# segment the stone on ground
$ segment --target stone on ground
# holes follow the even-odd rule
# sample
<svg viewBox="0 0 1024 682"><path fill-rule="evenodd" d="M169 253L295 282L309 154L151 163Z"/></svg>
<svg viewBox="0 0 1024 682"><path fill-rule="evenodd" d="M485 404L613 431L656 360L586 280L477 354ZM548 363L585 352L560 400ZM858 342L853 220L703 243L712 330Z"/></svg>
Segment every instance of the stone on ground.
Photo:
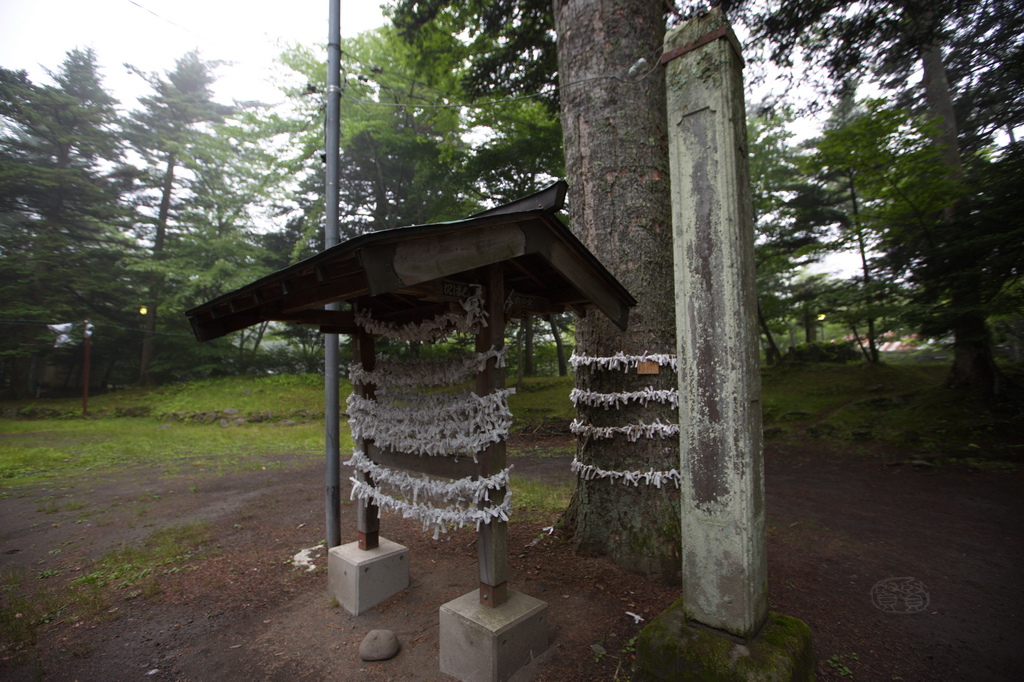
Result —
<svg viewBox="0 0 1024 682"><path fill-rule="evenodd" d="M390 630L372 630L365 637L359 647L360 658L364 661L380 661L392 659L398 653L400 646L396 634Z"/></svg>

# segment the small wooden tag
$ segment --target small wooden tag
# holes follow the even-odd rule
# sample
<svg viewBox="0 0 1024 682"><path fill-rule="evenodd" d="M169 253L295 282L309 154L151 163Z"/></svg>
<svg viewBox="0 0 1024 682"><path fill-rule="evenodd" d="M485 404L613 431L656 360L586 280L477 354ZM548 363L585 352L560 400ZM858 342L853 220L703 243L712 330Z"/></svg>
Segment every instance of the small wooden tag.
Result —
<svg viewBox="0 0 1024 682"><path fill-rule="evenodd" d="M654 361L639 361L637 367L637 374L642 375L657 375L660 371L660 367L658 363Z"/></svg>

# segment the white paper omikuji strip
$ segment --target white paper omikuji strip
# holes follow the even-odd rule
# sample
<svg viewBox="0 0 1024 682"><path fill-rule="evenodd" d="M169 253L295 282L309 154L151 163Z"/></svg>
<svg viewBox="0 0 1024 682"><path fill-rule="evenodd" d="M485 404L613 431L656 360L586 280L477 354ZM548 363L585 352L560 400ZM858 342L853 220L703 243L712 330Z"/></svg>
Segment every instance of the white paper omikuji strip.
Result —
<svg viewBox="0 0 1024 682"><path fill-rule="evenodd" d="M497 368L504 367L506 359L506 349L497 350L493 348L485 352L472 354L460 358L441 360L428 360L400 361L382 353L377 356L375 369L370 371L364 370L361 363L351 364L349 370L349 377L353 384L373 384L379 393L394 388L421 386L440 387L458 385L484 369L488 360L495 358Z"/></svg>
<svg viewBox="0 0 1024 682"><path fill-rule="evenodd" d="M495 520L508 521L511 513L511 491L507 493L501 505L494 506L462 508L454 506L436 507L429 503L414 503L393 497L376 488L351 477L353 485L351 499L369 500L381 509L393 511L400 514L405 518L412 518L422 522L424 531L434 528L433 538L436 540L441 532L447 532L448 526L459 527L474 524L478 532L482 524L487 524Z"/></svg>
<svg viewBox="0 0 1024 682"><path fill-rule="evenodd" d="M631 401L640 403L645 407L652 402L663 403L678 407L678 391L674 389L668 389L662 390L646 387L642 390L634 392L604 393L574 389L570 392L570 400L576 405L580 404L603 407L607 409L613 407L617 409Z"/></svg>
<svg viewBox="0 0 1024 682"><path fill-rule="evenodd" d="M486 499L490 491L508 487L510 467L490 477L476 479L469 477L447 481L429 478L426 474L414 476L403 470L391 468L374 463L361 450L355 450L350 460L344 463L370 475L375 485L386 485L396 489L415 503L419 501L420 496L437 498L449 501L470 501L475 505Z"/></svg>
<svg viewBox="0 0 1024 682"><path fill-rule="evenodd" d="M367 332L376 336L383 336L400 341L408 341L431 342L453 331L476 333L487 324L487 313L483 306L484 302L482 288L475 285L475 292L468 298L460 301L465 314L446 313L421 322L402 325L373 319L366 310L357 310L354 316L355 322Z"/></svg>
<svg viewBox="0 0 1024 682"><path fill-rule="evenodd" d="M610 357L578 355L574 352L569 361L574 369L582 366L593 367L606 370L612 370L621 369L625 371L636 368L640 362L655 362L661 366L669 366L673 371L677 371L677 360L675 355L669 354L651 354L645 353L641 355L625 355L621 351Z"/></svg>
<svg viewBox="0 0 1024 682"><path fill-rule="evenodd" d="M676 488L680 488L681 480L681 474L675 469L664 471L656 471L652 469L647 471L618 471L606 470L590 465L585 465L575 458L571 465L571 470L581 478L588 481L598 479L622 480L624 485L632 484L636 488L642 483L655 486L660 489L662 484L670 481L674 483Z"/></svg>
<svg viewBox="0 0 1024 682"><path fill-rule="evenodd" d="M640 437L652 438L656 437L663 438L679 435L679 426L675 424L666 424L658 422L648 424L644 423L631 424L626 426L597 427L586 424L574 419L570 426L570 430L577 435L587 435L600 439L607 439L619 434L626 435L630 442L636 442Z"/></svg>
<svg viewBox="0 0 1024 682"><path fill-rule="evenodd" d="M373 440L378 446L412 454L433 456L460 455L474 455L491 444L504 439L512 423L512 416L507 403L507 396L514 393L514 389L503 389L482 397L468 391L460 394L423 394L408 392L387 395L387 400L370 400L352 393L348 399L348 411L353 438ZM403 401L409 404L394 404Z"/></svg>

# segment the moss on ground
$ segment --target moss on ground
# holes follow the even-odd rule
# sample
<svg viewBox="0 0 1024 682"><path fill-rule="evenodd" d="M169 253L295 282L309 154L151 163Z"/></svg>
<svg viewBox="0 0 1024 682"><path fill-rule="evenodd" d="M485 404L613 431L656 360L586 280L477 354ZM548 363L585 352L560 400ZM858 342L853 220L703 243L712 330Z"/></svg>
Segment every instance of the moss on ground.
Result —
<svg viewBox="0 0 1024 682"><path fill-rule="evenodd" d="M810 628L800 620L779 614L769 614L768 620L756 638L744 644L727 636L688 623L681 599L642 630L637 641L637 659L634 680L690 680L702 682L768 682L814 679L814 664Z"/></svg>

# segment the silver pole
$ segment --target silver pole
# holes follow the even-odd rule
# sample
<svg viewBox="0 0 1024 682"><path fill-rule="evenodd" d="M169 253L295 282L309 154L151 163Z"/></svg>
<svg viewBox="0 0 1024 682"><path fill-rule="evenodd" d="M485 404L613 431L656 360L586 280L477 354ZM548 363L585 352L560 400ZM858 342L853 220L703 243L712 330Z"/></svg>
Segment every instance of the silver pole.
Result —
<svg viewBox="0 0 1024 682"><path fill-rule="evenodd" d="M339 148L340 74L340 0L329 0L328 80L326 110L325 143L326 165L325 210L326 223L325 234L325 248L329 249L340 242L338 220L339 202L338 179ZM339 378L339 336L335 334L325 334L325 445L326 467L326 540L328 549L341 544L340 521ZM326 310L340 310L340 302L325 305Z"/></svg>

